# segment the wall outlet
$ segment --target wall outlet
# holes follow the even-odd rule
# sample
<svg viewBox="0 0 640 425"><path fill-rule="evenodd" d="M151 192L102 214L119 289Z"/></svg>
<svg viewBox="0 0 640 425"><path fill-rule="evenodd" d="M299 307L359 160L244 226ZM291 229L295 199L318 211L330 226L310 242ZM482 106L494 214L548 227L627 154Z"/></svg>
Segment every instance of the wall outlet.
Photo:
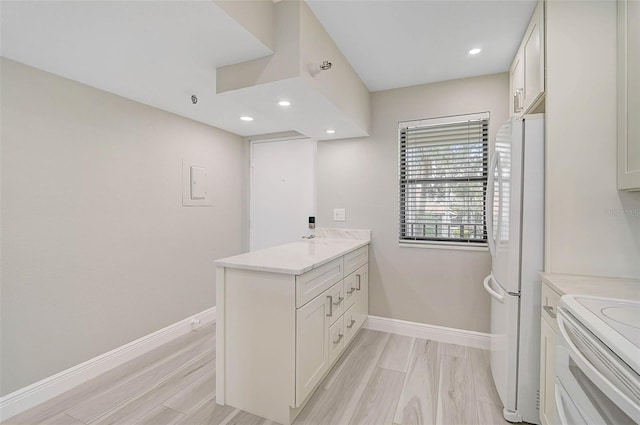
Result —
<svg viewBox="0 0 640 425"><path fill-rule="evenodd" d="M346 213L344 208L334 208L333 213L333 220L336 221L345 221L346 219Z"/></svg>

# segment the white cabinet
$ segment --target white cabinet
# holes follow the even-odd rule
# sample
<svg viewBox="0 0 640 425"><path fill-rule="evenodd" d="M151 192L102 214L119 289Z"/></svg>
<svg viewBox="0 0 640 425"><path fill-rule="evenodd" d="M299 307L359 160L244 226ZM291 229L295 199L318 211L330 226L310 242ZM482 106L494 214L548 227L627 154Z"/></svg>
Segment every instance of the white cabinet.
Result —
<svg viewBox="0 0 640 425"><path fill-rule="evenodd" d="M345 311L351 307L354 303L356 299L357 295L356 280L356 273L352 273L344 278L344 283Z"/></svg>
<svg viewBox="0 0 640 425"><path fill-rule="evenodd" d="M327 316L329 319L331 325L339 318L343 315L344 311L344 286L342 280L339 283L335 285L327 292L325 296L327 300L329 306L329 310Z"/></svg>
<svg viewBox="0 0 640 425"><path fill-rule="evenodd" d="M558 423L556 417L555 388L555 364L556 352L557 330L556 313L560 298L560 295L551 289L547 284L543 283L542 290L541 333L540 356L540 421L542 425L555 425Z"/></svg>
<svg viewBox="0 0 640 425"><path fill-rule="evenodd" d="M216 402L244 410L282 424L291 424L319 384L363 325L368 315L368 246L365 245L299 275L229 267L218 267L216 277L217 315Z"/></svg>
<svg viewBox="0 0 640 425"><path fill-rule="evenodd" d="M343 316L339 316L341 317L330 327L329 332L329 339L328 343L329 351L329 358L330 364L334 362L342 352L345 346L345 333Z"/></svg>
<svg viewBox="0 0 640 425"><path fill-rule="evenodd" d="M545 77L544 26L544 1L540 0L537 5L524 36L520 47L511 66L510 75L511 98L510 102L512 115L518 115L527 113L540 112L544 110Z"/></svg>
<svg viewBox="0 0 640 425"><path fill-rule="evenodd" d="M360 328L368 316L368 265L367 263L354 272L355 278L355 294L353 318L356 322L354 326L357 330Z"/></svg>
<svg viewBox="0 0 640 425"><path fill-rule="evenodd" d="M527 111L537 104L544 92L545 88L544 69L545 65L544 52L544 2L540 1L537 6L525 35L523 47L524 69L524 110Z"/></svg>
<svg viewBox="0 0 640 425"><path fill-rule="evenodd" d="M524 104L524 63L522 49L519 49L513 62L510 71L510 91L512 95L510 101L511 108L510 109L512 115L522 113Z"/></svg>
<svg viewBox="0 0 640 425"><path fill-rule="evenodd" d="M339 282L296 311L296 406L301 406L323 377L330 367L339 357L343 350L364 322L368 313L368 299L366 294L367 282L361 278L366 272L368 265L364 264L357 272L352 273L353 277ZM353 281L352 296L348 316L345 312L345 290L348 285L346 281Z"/></svg>
<svg viewBox="0 0 640 425"><path fill-rule="evenodd" d="M344 271L345 277L349 275L357 269L368 262L368 246L364 246L349 253L344 256Z"/></svg>
<svg viewBox="0 0 640 425"><path fill-rule="evenodd" d="M636 1L618 0L618 124L618 167L617 186L619 190L640 190L640 121L636 118L640 116L640 71L640 2Z"/></svg>
<svg viewBox="0 0 640 425"><path fill-rule="evenodd" d="M350 308L346 310L343 316L344 325L345 329L345 343L347 343L352 339L355 334L356 329L356 322L357 312L355 306L351 306Z"/></svg>
<svg viewBox="0 0 640 425"><path fill-rule="evenodd" d="M329 368L329 352L327 342L329 336L330 314L330 304L326 298L319 296L296 311L296 400L304 400L315 388Z"/></svg>
<svg viewBox="0 0 640 425"><path fill-rule="evenodd" d="M336 283L342 280L343 276L343 259L339 258L330 262L313 269L301 275L296 275L296 306L300 307Z"/></svg>
<svg viewBox="0 0 640 425"><path fill-rule="evenodd" d="M345 279L345 293L352 292L349 296L348 303L345 307L344 319L345 335L345 340L348 343L365 322L368 316L368 264L364 264Z"/></svg>

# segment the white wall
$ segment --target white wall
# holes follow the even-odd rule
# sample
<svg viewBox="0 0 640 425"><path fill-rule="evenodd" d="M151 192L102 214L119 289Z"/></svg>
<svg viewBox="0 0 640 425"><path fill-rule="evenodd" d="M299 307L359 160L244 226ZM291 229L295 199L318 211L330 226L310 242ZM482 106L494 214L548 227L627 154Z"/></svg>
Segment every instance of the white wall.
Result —
<svg viewBox="0 0 640 425"><path fill-rule="evenodd" d="M363 129L369 135L371 125L370 92L333 40L316 17L306 2L300 2L300 74L311 87L326 98L349 118L357 127ZM315 74L309 70L329 59L332 64L331 70Z"/></svg>
<svg viewBox="0 0 640 425"><path fill-rule="evenodd" d="M398 121L486 111L490 111L490 138L494 137L498 128L508 118L508 74L504 73L372 93L372 133L370 137L318 143L318 227L368 228L372 230L372 243L370 253L370 314L443 326L486 332L489 328L489 297L482 287L482 280L490 271L490 257L487 251L480 252L437 249L403 248L398 247ZM346 222L334 222L332 217L333 207L346 207Z"/></svg>
<svg viewBox="0 0 640 425"><path fill-rule="evenodd" d="M214 259L243 252L246 231L244 185L243 143L241 137L4 59L2 63L1 196L2 216L1 395L8 393L122 345L215 305L215 276ZM182 161L184 157L208 168L212 207L182 207Z"/></svg>
<svg viewBox="0 0 640 425"><path fill-rule="evenodd" d="M275 44L275 28L274 24L275 12L275 5L273 1L255 0L245 0L241 1L233 0L215 0L216 4L248 30L259 40L273 51Z"/></svg>
<svg viewBox="0 0 640 425"><path fill-rule="evenodd" d="M549 0L547 4L547 39L546 142L546 218L545 270L551 272L634 278L640 278L640 192L633 193L617 191L616 184L616 4L615 0L595 1L563 1Z"/></svg>

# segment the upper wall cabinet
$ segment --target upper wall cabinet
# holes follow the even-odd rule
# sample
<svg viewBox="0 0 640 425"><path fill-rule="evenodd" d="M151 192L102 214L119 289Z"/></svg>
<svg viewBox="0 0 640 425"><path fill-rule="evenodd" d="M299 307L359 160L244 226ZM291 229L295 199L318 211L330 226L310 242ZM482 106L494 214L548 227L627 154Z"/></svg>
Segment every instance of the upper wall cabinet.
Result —
<svg viewBox="0 0 640 425"><path fill-rule="evenodd" d="M544 111L545 74L544 31L544 1L540 1L537 5L510 70L511 106L511 116Z"/></svg>
<svg viewBox="0 0 640 425"><path fill-rule="evenodd" d="M636 119L640 116L640 56L640 2L636 1L618 0L618 139L618 173L617 184L619 190L640 190L640 120Z"/></svg>

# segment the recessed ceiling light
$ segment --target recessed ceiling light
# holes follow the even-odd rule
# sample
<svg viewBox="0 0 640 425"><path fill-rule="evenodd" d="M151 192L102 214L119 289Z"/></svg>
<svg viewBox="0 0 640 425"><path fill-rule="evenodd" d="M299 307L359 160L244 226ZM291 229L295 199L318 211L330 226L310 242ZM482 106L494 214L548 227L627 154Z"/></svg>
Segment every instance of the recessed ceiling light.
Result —
<svg viewBox="0 0 640 425"><path fill-rule="evenodd" d="M247 116L241 116L240 119L244 121L253 121L254 119L253 117Z"/></svg>
<svg viewBox="0 0 640 425"><path fill-rule="evenodd" d="M327 132L325 133L330 134L334 134L335 132L335 130L330 129L325 131Z"/></svg>
<svg viewBox="0 0 640 425"><path fill-rule="evenodd" d="M479 48L474 48L470 50L467 52L471 55L475 55L481 52L483 50Z"/></svg>
<svg viewBox="0 0 640 425"><path fill-rule="evenodd" d="M282 100L277 103L281 106L290 106L291 104L291 102L287 100Z"/></svg>

